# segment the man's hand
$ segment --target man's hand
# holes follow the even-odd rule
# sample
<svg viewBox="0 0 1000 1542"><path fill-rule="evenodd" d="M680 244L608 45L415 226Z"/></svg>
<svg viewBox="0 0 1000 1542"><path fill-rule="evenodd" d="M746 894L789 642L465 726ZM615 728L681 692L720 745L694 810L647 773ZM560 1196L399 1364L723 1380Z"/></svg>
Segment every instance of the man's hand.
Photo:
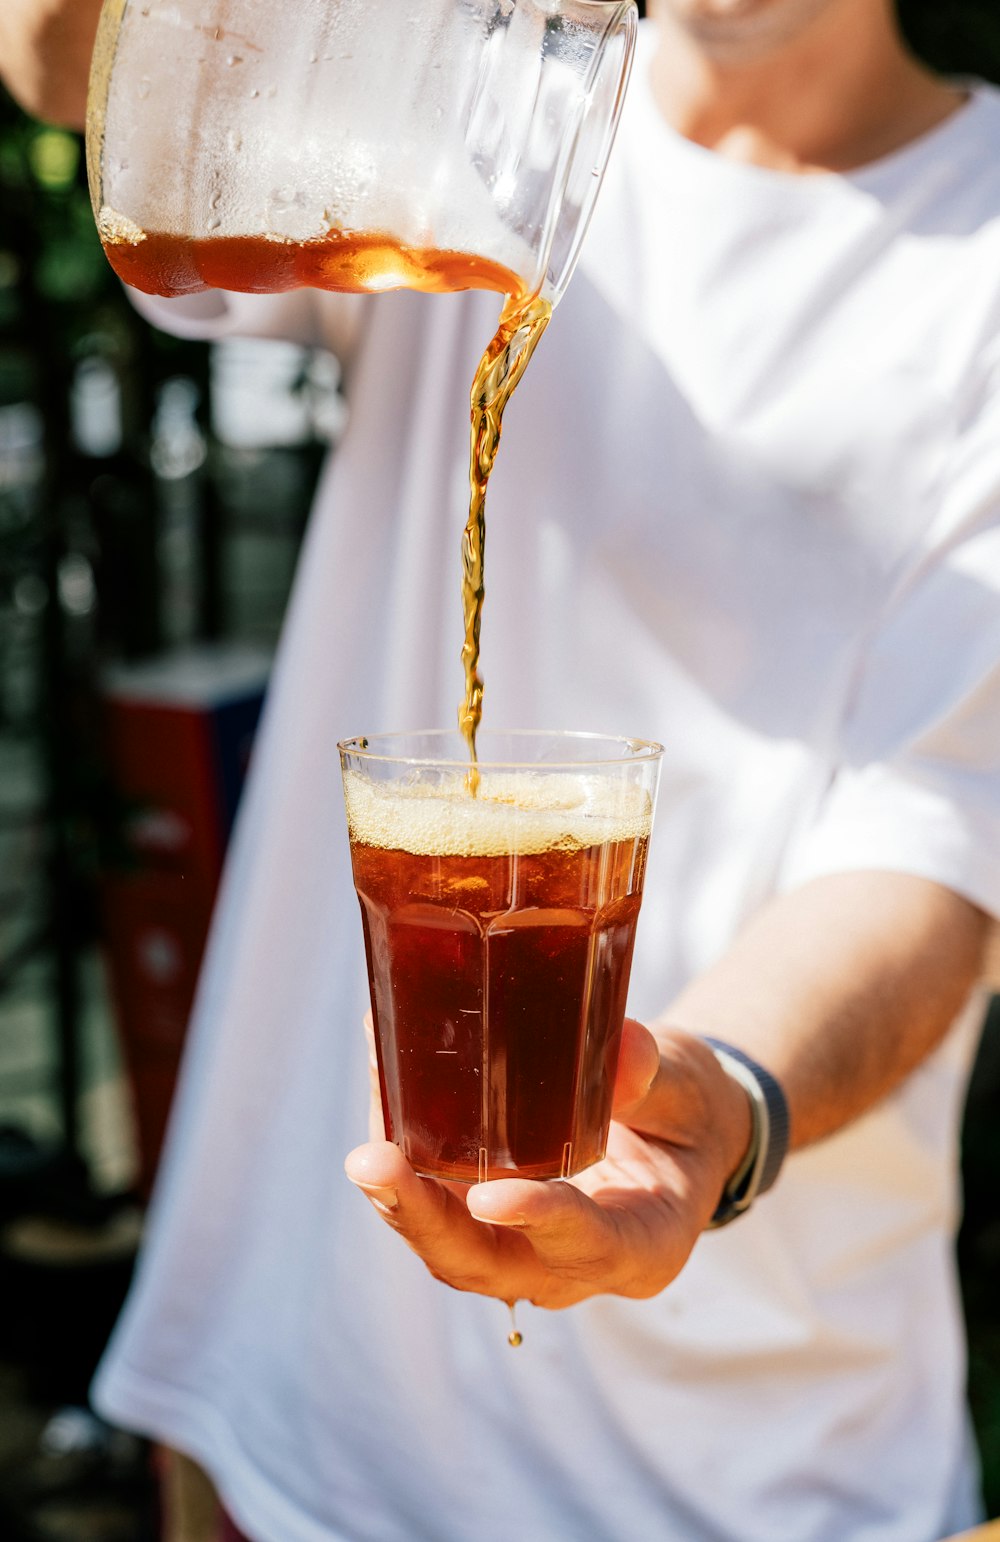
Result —
<svg viewBox="0 0 1000 1542"><path fill-rule="evenodd" d="M2 0L0 7L0 78L20 104L34 116L75 129L83 129L90 62L102 0Z"/></svg>
<svg viewBox="0 0 1000 1542"><path fill-rule="evenodd" d="M896 1087L939 1044L982 971L989 924L982 910L936 883L908 874L872 871L830 874L775 899L749 922L727 953L688 986L668 1012L692 1032L657 1025L656 1039L637 1023L627 1022L607 1158L570 1182L496 1181L466 1189L416 1177L396 1148L383 1141L360 1147L347 1158L347 1171L437 1277L460 1289L556 1308L602 1292L642 1298L657 1293L679 1273L749 1145L751 1123L747 1095L721 1068L697 1032L737 1043L778 1077L789 1101L792 1149L823 1138L855 1119Z"/></svg>
<svg viewBox="0 0 1000 1542"><path fill-rule="evenodd" d="M433 1275L456 1288L513 1301L520 1299L558 1309L603 1292L643 1298L656 1294L679 1273L719 1201L726 1180L739 1165L749 1143L751 1124L747 1094L721 1070L713 1054L701 1041L677 1030L662 1029L659 1043L640 1023L626 1022L607 1157L572 1181L547 1183L507 1178L469 1187L416 1177L396 1146L383 1141L358 1147L346 1160L346 1173L369 1197L386 1220L421 1257Z"/></svg>

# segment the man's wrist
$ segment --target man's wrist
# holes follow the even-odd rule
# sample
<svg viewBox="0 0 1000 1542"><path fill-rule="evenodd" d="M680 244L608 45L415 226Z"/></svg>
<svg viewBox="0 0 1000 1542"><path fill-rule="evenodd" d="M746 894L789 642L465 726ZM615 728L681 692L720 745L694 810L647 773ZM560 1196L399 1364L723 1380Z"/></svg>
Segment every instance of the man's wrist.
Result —
<svg viewBox="0 0 1000 1542"><path fill-rule="evenodd" d="M721 1198L709 1224L709 1229L717 1229L744 1214L758 1196L774 1185L787 1152L789 1136L789 1118L787 1101L780 1083L770 1072L737 1047L707 1036L705 1041L728 1076L742 1087L749 1101L751 1117L751 1132L749 1144L742 1159L725 1184Z"/></svg>

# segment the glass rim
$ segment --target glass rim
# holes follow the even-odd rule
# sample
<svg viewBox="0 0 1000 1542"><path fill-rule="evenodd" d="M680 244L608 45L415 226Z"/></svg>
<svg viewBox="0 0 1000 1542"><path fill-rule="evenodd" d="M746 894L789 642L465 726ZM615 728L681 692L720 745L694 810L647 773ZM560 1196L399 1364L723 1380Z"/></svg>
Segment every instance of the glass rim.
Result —
<svg viewBox="0 0 1000 1542"><path fill-rule="evenodd" d="M476 770L575 771L597 768L655 763L664 755L664 746L657 741L628 736L568 730L522 729L483 729L479 737L488 740L492 737L503 737L529 742L547 739L606 746L617 745L624 749L620 755L545 760L541 761L507 757L495 758L476 753ZM425 730L406 730L357 736L339 741L336 747L342 759L349 756L371 763L458 770L466 774L473 763L467 755L446 755L392 754L371 746L383 746L389 741L456 739L459 730L438 728Z"/></svg>

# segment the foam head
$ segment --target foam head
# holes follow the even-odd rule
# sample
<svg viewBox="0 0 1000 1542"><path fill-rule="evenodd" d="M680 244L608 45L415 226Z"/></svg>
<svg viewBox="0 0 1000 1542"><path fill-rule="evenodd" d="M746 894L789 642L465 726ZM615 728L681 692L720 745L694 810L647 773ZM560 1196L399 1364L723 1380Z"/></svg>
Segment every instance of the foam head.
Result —
<svg viewBox="0 0 1000 1542"><path fill-rule="evenodd" d="M465 773L456 773L433 780L407 783L376 781L352 769L345 772L344 783L349 830L353 843L429 856L533 854L553 850L583 849L607 843L649 837L653 806L648 790L624 778L582 773L483 770L477 795L471 795Z"/></svg>

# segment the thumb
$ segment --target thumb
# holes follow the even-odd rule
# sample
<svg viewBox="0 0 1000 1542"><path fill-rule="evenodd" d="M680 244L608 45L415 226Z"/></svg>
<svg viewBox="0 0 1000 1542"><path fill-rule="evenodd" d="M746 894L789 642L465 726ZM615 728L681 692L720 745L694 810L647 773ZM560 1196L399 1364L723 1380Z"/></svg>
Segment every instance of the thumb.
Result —
<svg viewBox="0 0 1000 1542"><path fill-rule="evenodd" d="M613 1116L619 1119L644 1100L658 1072L660 1063L660 1048L652 1033L637 1020L626 1018L623 1027L613 1098Z"/></svg>
<svg viewBox="0 0 1000 1542"><path fill-rule="evenodd" d="M752 1132L751 1106L748 1091L722 1068L709 1045L698 1036L662 1023L656 1037L635 1020L626 1020L613 1109L614 1118L647 1137L680 1147L710 1147L720 1153L724 1177L735 1170L748 1147Z"/></svg>

